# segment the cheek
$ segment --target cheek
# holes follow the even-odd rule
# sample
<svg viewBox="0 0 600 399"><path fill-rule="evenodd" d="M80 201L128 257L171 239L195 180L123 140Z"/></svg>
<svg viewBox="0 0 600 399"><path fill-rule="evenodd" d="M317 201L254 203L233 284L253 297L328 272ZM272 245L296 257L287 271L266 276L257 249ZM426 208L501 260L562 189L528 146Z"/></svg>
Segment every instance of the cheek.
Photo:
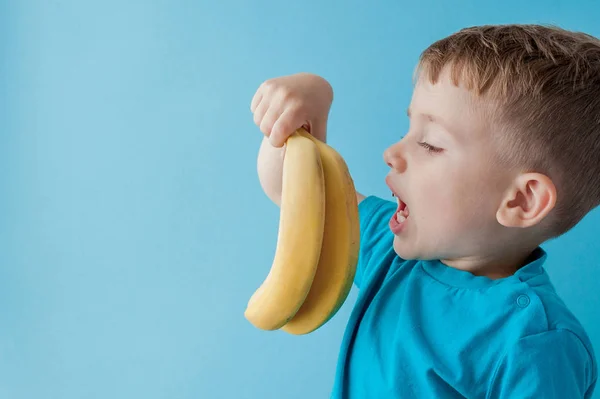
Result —
<svg viewBox="0 0 600 399"><path fill-rule="evenodd" d="M421 202L429 208L429 212L442 213L455 208L460 202L461 194L464 189L461 184L461 180L458 174L446 165L441 164L434 168L422 169L422 174L416 179L415 186L417 189Z"/></svg>
<svg viewBox="0 0 600 399"><path fill-rule="evenodd" d="M478 176L463 170L459 171L444 167L442 170L438 170L434 177L421 179L418 188L420 200L416 200L419 206L419 219L425 219L431 222L434 229L443 226L445 230L459 230L466 225L474 227L484 224L488 218L482 216L488 211L485 207L487 194Z"/></svg>
<svg viewBox="0 0 600 399"><path fill-rule="evenodd" d="M449 226L456 223L462 213L458 208L461 204L461 196L454 185L453 181L443 178L444 176L438 175L433 178L426 178L420 179L414 187L416 196L413 200L415 202L414 213L419 223L419 229L426 230L428 235L432 234L436 231L447 231Z"/></svg>
<svg viewBox="0 0 600 399"><path fill-rule="evenodd" d="M459 180L455 188L454 203L453 205L456 210L457 215L461 220L463 225L473 229L479 230L488 226L492 219L495 220L495 215L493 203L494 194L490 191L489 186L480 176L465 174L464 179Z"/></svg>

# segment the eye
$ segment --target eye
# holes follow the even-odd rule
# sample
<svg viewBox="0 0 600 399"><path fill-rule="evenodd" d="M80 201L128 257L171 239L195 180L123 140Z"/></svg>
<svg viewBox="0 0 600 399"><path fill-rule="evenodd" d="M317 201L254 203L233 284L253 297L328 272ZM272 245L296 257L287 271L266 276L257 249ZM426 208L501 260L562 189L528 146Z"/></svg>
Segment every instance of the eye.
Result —
<svg viewBox="0 0 600 399"><path fill-rule="evenodd" d="M443 151L443 149L433 146L425 142L419 142L418 144L424 148L429 152L427 153L439 153Z"/></svg>

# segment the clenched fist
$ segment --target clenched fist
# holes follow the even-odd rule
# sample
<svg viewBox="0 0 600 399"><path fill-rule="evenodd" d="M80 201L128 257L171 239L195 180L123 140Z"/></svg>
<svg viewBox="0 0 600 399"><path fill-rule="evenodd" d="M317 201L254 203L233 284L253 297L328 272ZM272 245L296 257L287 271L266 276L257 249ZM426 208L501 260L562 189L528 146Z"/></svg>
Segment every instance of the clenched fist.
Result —
<svg viewBox="0 0 600 399"><path fill-rule="evenodd" d="M252 99L251 104L251 110L254 116L254 122L268 139L271 145L275 147L282 147L288 137L300 127L304 127L318 139L325 141L328 115L333 99L333 91L329 83L321 77L310 73L300 73L269 79L261 84Z"/></svg>

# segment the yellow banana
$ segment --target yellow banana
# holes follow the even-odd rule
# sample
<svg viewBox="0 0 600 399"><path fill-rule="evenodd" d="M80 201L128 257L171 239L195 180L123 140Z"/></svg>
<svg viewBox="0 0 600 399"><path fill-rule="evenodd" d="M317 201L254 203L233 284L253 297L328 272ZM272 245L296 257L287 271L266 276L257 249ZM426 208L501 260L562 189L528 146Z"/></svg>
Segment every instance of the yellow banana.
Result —
<svg viewBox="0 0 600 399"><path fill-rule="evenodd" d="M292 319L280 329L292 334L307 334L319 328L333 317L341 307L350 291L355 274L358 257L360 234L358 208L355 187L346 164L342 157L330 146L314 137L302 129L299 129L301 136L310 138L318 147L321 157L324 171L326 200L324 234L320 257L315 275L310 290L301 307Z"/></svg>
<svg viewBox="0 0 600 399"><path fill-rule="evenodd" d="M283 163L283 173L279 228L276 250L272 266L266 278L249 300L244 315L255 327L265 330L276 330L289 321L296 313L308 294L315 274L321 251L325 216L325 187L322 161L317 147L313 141L295 132L286 140L286 151Z"/></svg>

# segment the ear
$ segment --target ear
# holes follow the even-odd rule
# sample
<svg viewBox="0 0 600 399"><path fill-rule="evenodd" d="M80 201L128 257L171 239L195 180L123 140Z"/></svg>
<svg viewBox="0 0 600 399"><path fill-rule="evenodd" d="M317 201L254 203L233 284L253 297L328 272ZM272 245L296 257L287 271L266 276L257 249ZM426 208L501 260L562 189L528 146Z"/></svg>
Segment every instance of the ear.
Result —
<svg viewBox="0 0 600 399"><path fill-rule="evenodd" d="M513 227L524 228L533 226L541 222L549 213L554 208L556 201L556 190L555 186L550 178L540 173L525 173L517 177L509 189L507 190L497 211L496 217L498 222L507 227Z"/></svg>

